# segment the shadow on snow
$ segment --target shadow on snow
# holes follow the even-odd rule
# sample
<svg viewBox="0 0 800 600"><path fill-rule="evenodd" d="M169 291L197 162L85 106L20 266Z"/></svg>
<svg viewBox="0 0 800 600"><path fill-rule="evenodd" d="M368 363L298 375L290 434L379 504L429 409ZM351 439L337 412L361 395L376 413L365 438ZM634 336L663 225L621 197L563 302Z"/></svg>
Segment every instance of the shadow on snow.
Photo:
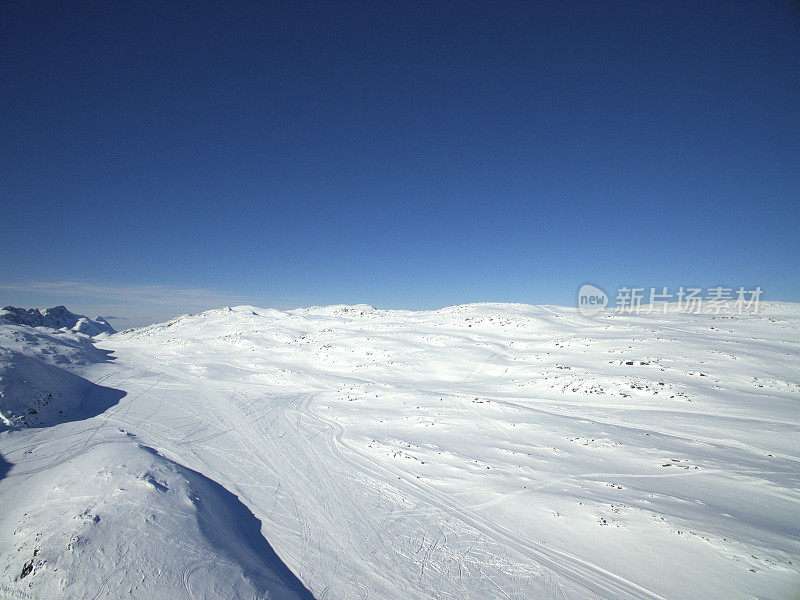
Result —
<svg viewBox="0 0 800 600"><path fill-rule="evenodd" d="M258 590L259 595L278 600L286 599L315 600L311 593L280 558L262 534L262 522L241 502L239 498L217 482L196 471L168 459L151 447L139 445L145 450L170 463L190 481L202 498L198 506L198 519L201 532L215 547L223 551L242 567L246 576Z"/></svg>

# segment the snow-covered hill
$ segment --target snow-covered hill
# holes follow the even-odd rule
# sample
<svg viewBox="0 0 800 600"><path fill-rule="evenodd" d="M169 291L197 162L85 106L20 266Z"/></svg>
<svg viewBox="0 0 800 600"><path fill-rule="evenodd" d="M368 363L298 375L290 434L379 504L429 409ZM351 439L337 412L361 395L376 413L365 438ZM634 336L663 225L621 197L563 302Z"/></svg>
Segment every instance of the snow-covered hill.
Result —
<svg viewBox="0 0 800 600"><path fill-rule="evenodd" d="M102 317L98 316L92 319L82 315L77 315L71 312L63 305L45 309L42 313L39 309L24 309L11 306L7 306L0 310L0 322L37 327L45 327L55 329L66 328L90 336L94 336L104 333L112 334L116 332L108 322Z"/></svg>
<svg viewBox="0 0 800 600"><path fill-rule="evenodd" d="M135 597L140 598L272 598L276 600L312 598L279 560L261 534L261 524L235 496L211 480L164 457L121 432L118 440L106 440L60 458L56 467L25 472L25 485L15 486L5 498L7 514L0 529L4 541L1 558L5 568L6 590L20 590L39 598Z"/></svg>
<svg viewBox="0 0 800 600"><path fill-rule="evenodd" d="M434 311L385 311L366 306L315 307L288 311L240 307L207 311L101 339L115 359L69 360L58 368L125 395L96 417L0 433L0 453L10 468L0 483L0 502L15 509L0 513L0 544L7 564L0 591L46 598L62 588L75 597L266 597L278 593L319 598L569 598L659 598L670 599L795 598L800 585L800 306L763 302L758 315L604 314L590 320L567 308L498 304L465 305ZM25 330L33 339L6 349L53 364L62 353L82 354L38 339L42 330ZM83 563L100 553L90 579Z"/></svg>

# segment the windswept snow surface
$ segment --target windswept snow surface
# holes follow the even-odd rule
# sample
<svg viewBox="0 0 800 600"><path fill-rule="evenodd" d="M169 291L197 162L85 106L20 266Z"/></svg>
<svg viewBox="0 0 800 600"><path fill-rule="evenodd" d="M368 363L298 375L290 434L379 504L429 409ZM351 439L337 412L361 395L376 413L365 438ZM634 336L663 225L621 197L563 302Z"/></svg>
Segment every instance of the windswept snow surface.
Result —
<svg viewBox="0 0 800 600"><path fill-rule="evenodd" d="M247 307L219 309L108 337L97 343L116 358L62 366L93 384L125 392L125 396L98 416L37 428L13 428L0 434L0 451L9 471L0 482L0 548L4 560L0 593L45 599L61 588L71 597L304 597L309 592L317 599L495 599L792 599L800 588L800 306L762 302L759 315L605 314L589 319L568 308L497 304L464 305L428 312L385 311L359 305L278 311ZM18 341L10 350L31 355L30 347Z"/></svg>

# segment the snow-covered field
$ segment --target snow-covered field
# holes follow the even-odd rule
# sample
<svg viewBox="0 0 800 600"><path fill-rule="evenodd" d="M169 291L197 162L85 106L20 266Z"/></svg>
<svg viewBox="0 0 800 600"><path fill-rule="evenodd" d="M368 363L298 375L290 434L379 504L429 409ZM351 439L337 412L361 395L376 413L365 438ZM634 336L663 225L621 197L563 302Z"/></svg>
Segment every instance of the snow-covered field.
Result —
<svg viewBox="0 0 800 600"><path fill-rule="evenodd" d="M384 311L361 305L279 311L252 307L214 310L131 331L89 339L79 333L8 324L0 326L0 390L6 415L0 425L0 598L136 598L499 599L797 599L800 586L800 305L762 302L759 315L611 314L586 319L572 309L501 304L463 305L430 312Z"/></svg>

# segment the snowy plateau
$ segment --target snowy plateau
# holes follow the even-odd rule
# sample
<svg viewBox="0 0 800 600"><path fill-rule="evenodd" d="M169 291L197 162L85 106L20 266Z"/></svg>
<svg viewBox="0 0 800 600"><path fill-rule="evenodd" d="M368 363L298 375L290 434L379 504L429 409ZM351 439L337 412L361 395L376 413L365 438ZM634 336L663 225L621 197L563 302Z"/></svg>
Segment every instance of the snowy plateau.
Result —
<svg viewBox="0 0 800 600"><path fill-rule="evenodd" d="M4 311L0 329L0 594L3 599L428 599L643 599L800 599L800 305L764 302L757 314L621 314L608 310L590 319L569 308L505 304L470 304L433 311L377 310L366 305L319 307L282 311L243 306L178 317L164 323L113 334L98 321L47 320L42 313Z"/></svg>

